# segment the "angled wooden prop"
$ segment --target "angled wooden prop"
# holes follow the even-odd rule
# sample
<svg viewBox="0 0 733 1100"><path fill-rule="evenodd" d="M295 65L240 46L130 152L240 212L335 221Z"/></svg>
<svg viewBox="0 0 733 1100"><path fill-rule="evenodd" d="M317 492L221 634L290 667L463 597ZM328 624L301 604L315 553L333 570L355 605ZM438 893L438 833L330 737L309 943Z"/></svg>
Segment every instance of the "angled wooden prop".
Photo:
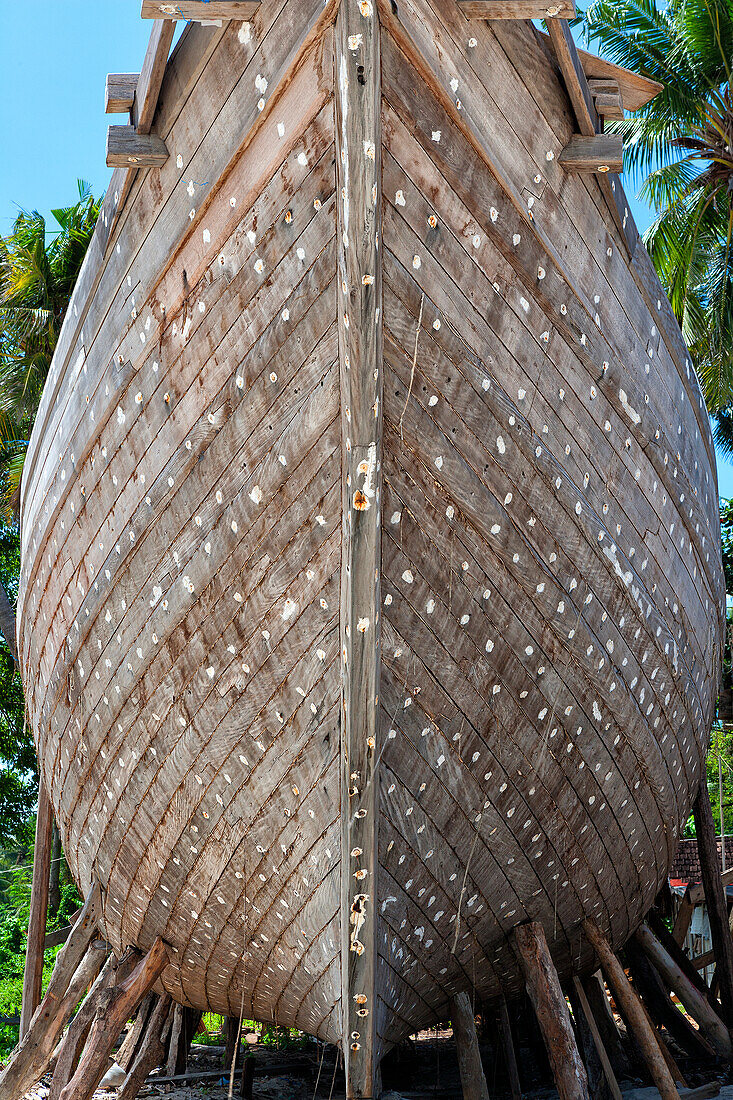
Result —
<svg viewBox="0 0 733 1100"><path fill-rule="evenodd" d="M733 1024L733 938L730 932L724 883L728 875L720 875L720 863L707 784L702 781L693 808L701 871L713 946L716 958L716 975L720 984L722 1015L729 1028Z"/></svg>
<svg viewBox="0 0 733 1100"><path fill-rule="evenodd" d="M481 1060L473 1009L469 995L462 991L451 998L451 1022L457 1049L459 1070L464 1100L489 1100L489 1093Z"/></svg>
<svg viewBox="0 0 733 1100"><path fill-rule="evenodd" d="M653 1080L657 1087L663 1100L679 1100L679 1095L656 1034L649 1022L641 1001L628 980L621 965L604 936L592 921L584 920L583 927L586 937L596 953L613 995L632 1029Z"/></svg>
<svg viewBox="0 0 733 1100"><path fill-rule="evenodd" d="M100 972L107 952L106 944L101 939L93 940L101 911L101 891L95 883L64 947L57 957L52 976L44 998L34 1016L28 1031L13 1053L8 1064L0 1076L0 1095L5 1100L18 1100L45 1072L63 1030L84 993Z"/></svg>
<svg viewBox="0 0 733 1100"><path fill-rule="evenodd" d="M176 3L169 0L143 0L141 15L144 18L175 20L181 19L207 21L223 19L228 20L248 20L255 14L260 5L260 0L180 0Z"/></svg>
<svg viewBox="0 0 733 1100"><path fill-rule="evenodd" d="M382 237L380 27L375 8L363 14L358 0L343 0L336 23L335 50L337 186L338 299L342 446L342 555L340 591L342 741L341 746L342 885L341 889L342 1023L348 1097L374 1097L376 1071L377 849L379 729L379 673L381 658L380 588L382 425L382 264L379 244Z"/></svg>

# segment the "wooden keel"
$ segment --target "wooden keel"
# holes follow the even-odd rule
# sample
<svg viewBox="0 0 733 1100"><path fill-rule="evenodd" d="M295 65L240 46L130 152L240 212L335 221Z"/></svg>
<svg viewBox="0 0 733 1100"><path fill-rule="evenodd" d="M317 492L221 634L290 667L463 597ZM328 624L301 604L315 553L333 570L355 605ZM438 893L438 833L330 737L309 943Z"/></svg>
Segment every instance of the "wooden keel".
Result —
<svg viewBox="0 0 733 1100"><path fill-rule="evenodd" d="M587 938L597 955L614 997L633 1031L652 1078L663 1100L679 1100L677 1089L656 1035L648 1020L645 1010L635 991L629 982L620 963L603 935L593 922L587 919L582 924Z"/></svg>
<svg viewBox="0 0 733 1100"><path fill-rule="evenodd" d="M30 916L23 984L22 1003L19 1034L21 1039L26 1035L35 1012L41 1000L45 939L49 891L49 882L53 827L53 812L45 784L42 779L39 784L39 795L35 836L33 871L31 891Z"/></svg>
<svg viewBox="0 0 733 1100"><path fill-rule="evenodd" d="M168 962L168 949L159 937L148 953L122 983L105 991L100 997L95 1016L84 1051L74 1075L60 1094L60 1100L89 1100L107 1069L109 1056L126 1021L158 978Z"/></svg>
<svg viewBox="0 0 733 1100"><path fill-rule="evenodd" d="M543 927L534 921L519 926L514 930L513 937L525 978L527 991L532 1002L543 1037L558 1091L561 1100L589 1100L588 1081L585 1067L578 1050L566 1001L549 951Z"/></svg>
<svg viewBox="0 0 733 1100"><path fill-rule="evenodd" d="M378 711L381 652L380 586L382 426L381 113L380 33L376 9L353 0L343 0L336 23L335 60L339 352L340 368L342 456L342 545L340 591L341 674L341 991L342 1032L348 1097L374 1098L378 1071L377 1032L377 845L379 738Z"/></svg>
<svg viewBox="0 0 733 1100"><path fill-rule="evenodd" d="M718 980L723 1019L729 1028L733 1025L733 938L730 933L725 892L722 884L715 832L707 784L703 776L693 808L702 879L716 964L715 976Z"/></svg>
<svg viewBox="0 0 733 1100"><path fill-rule="evenodd" d="M480 1055L473 1008L468 993L462 992L455 995L451 1000L451 1022L457 1048L458 1062L463 1095L464 1100L489 1100L489 1095Z"/></svg>

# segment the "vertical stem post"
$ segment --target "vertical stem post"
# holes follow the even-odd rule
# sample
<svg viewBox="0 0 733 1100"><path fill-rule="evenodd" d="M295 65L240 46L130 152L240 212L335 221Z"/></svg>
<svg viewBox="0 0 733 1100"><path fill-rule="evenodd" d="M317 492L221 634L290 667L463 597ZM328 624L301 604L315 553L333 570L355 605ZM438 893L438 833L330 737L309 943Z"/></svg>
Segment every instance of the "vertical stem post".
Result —
<svg viewBox="0 0 733 1100"><path fill-rule="evenodd" d="M380 29L375 3L358 0L342 0L336 23L335 46L338 296L342 447L342 546L340 599L341 663L341 866L342 1030L348 1098L376 1097L379 1052L376 1033L378 760L379 756L379 677L381 657L380 589L382 426L382 246Z"/></svg>
<svg viewBox="0 0 733 1100"><path fill-rule="evenodd" d="M33 1016L41 1001L45 937L48 905L53 828L53 814L50 800L42 778L39 784L39 796L35 837L30 916L23 984L20 1026L20 1039L24 1037L28 1030Z"/></svg>

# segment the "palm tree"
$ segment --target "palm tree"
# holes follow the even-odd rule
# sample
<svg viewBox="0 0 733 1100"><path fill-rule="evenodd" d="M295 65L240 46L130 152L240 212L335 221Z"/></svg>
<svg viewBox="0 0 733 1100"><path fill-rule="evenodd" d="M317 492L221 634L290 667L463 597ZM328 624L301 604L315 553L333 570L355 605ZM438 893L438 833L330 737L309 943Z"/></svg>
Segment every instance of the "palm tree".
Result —
<svg viewBox="0 0 733 1100"><path fill-rule="evenodd" d="M37 212L20 211L8 238L0 238L0 469L5 473L4 498L6 517L17 507L18 491L27 442L68 304L96 222L101 202L93 197L89 184L78 181L79 199L73 206L51 211L58 228L49 229L43 216Z"/></svg>
<svg viewBox="0 0 733 1100"><path fill-rule="evenodd" d="M78 181L79 199L73 206L52 211L57 228L48 228L43 216L36 211L19 213L9 236L0 240L0 520L11 523L16 519L23 464L33 423L68 304L96 223L102 200L94 199L89 184ZM16 662L14 612L4 588L0 583L0 629Z"/></svg>
<svg viewBox="0 0 733 1100"><path fill-rule="evenodd" d="M695 360L710 411L717 415L716 441L733 452L733 107L730 82L733 59L733 0L671 0L659 8L654 0L593 0L586 14L585 34L610 60L663 83L664 90L634 115L613 127L624 135L626 169L637 184L643 180L640 194L657 213L644 239Z"/></svg>

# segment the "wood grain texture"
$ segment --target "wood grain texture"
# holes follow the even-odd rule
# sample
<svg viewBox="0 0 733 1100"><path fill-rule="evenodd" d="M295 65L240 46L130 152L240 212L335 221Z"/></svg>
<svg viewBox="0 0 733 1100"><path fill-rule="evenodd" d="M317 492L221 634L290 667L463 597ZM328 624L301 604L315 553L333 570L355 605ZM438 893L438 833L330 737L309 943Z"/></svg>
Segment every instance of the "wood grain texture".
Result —
<svg viewBox="0 0 733 1100"><path fill-rule="evenodd" d="M621 171L623 166L623 142L620 135L608 134L597 134L591 137L583 135L574 135L560 154L559 163L568 171L581 171L604 173ZM598 103L598 96L593 102Z"/></svg>
<svg viewBox="0 0 733 1100"><path fill-rule="evenodd" d="M255 15L262 0L178 0L174 3L167 0L143 0L141 14L142 18L149 18L173 21L180 19L209 21L222 19L231 20L246 20Z"/></svg>
<svg viewBox="0 0 733 1100"><path fill-rule="evenodd" d="M715 697L708 672L720 657L723 592L713 454L704 406L684 345L641 253L620 184L611 201L594 178L565 172L559 155L579 126L554 58L528 21L468 19L455 1L265 0L249 19L186 28L163 73L154 126L171 154L158 171L116 174L50 373L24 471L19 652L38 755L73 873L85 893L96 879L104 884L103 928L115 950L166 940L172 951L160 987L182 1007L278 1021L346 1046L352 1095L373 1095L381 1054L401 1038L450 1014L450 998L470 990L484 1002L519 995L525 984L511 932L528 921L543 926L561 982L597 965L581 922L590 918L615 951L629 939L656 897L698 789Z"/></svg>
<svg viewBox="0 0 733 1100"><path fill-rule="evenodd" d="M19 1035L22 1040L28 1030L33 1016L41 1001L51 862L53 829L54 820L51 802L45 786L41 780L39 786L30 905L30 914L27 938Z"/></svg>
<svg viewBox="0 0 733 1100"><path fill-rule="evenodd" d="M131 113L131 122L139 134L149 134L151 131L175 28L175 22L159 19L154 22L150 38L137 83Z"/></svg>
<svg viewBox="0 0 733 1100"><path fill-rule="evenodd" d="M105 92L105 113L126 113L132 110L140 74L108 74L106 79Z"/></svg>
<svg viewBox="0 0 733 1100"><path fill-rule="evenodd" d="M342 733L341 740L342 899L341 904L343 1046L349 1097L370 1098L378 1096L377 997L377 886L380 734L379 713L381 650L382 390L382 321L381 70L379 21L374 6L343 0L336 22L334 65L336 133L339 344L341 408L342 500L342 546L340 596Z"/></svg>
<svg viewBox="0 0 733 1100"><path fill-rule="evenodd" d="M161 167L168 158L168 151L164 142L157 135L140 133L132 126L121 126L115 125L108 128L107 136L106 161L108 167Z"/></svg>
<svg viewBox="0 0 733 1100"><path fill-rule="evenodd" d="M534 922L517 926L512 937L517 948L527 988L543 1037L555 1081L561 1100L589 1100L587 1074L578 1049L568 1007L549 950L543 927Z"/></svg>
<svg viewBox="0 0 733 1100"><path fill-rule="evenodd" d="M559 0L555 3L535 0L458 0L458 6L467 18L474 19L506 20L525 19L543 19L550 17L575 18L576 12L574 0Z"/></svg>

